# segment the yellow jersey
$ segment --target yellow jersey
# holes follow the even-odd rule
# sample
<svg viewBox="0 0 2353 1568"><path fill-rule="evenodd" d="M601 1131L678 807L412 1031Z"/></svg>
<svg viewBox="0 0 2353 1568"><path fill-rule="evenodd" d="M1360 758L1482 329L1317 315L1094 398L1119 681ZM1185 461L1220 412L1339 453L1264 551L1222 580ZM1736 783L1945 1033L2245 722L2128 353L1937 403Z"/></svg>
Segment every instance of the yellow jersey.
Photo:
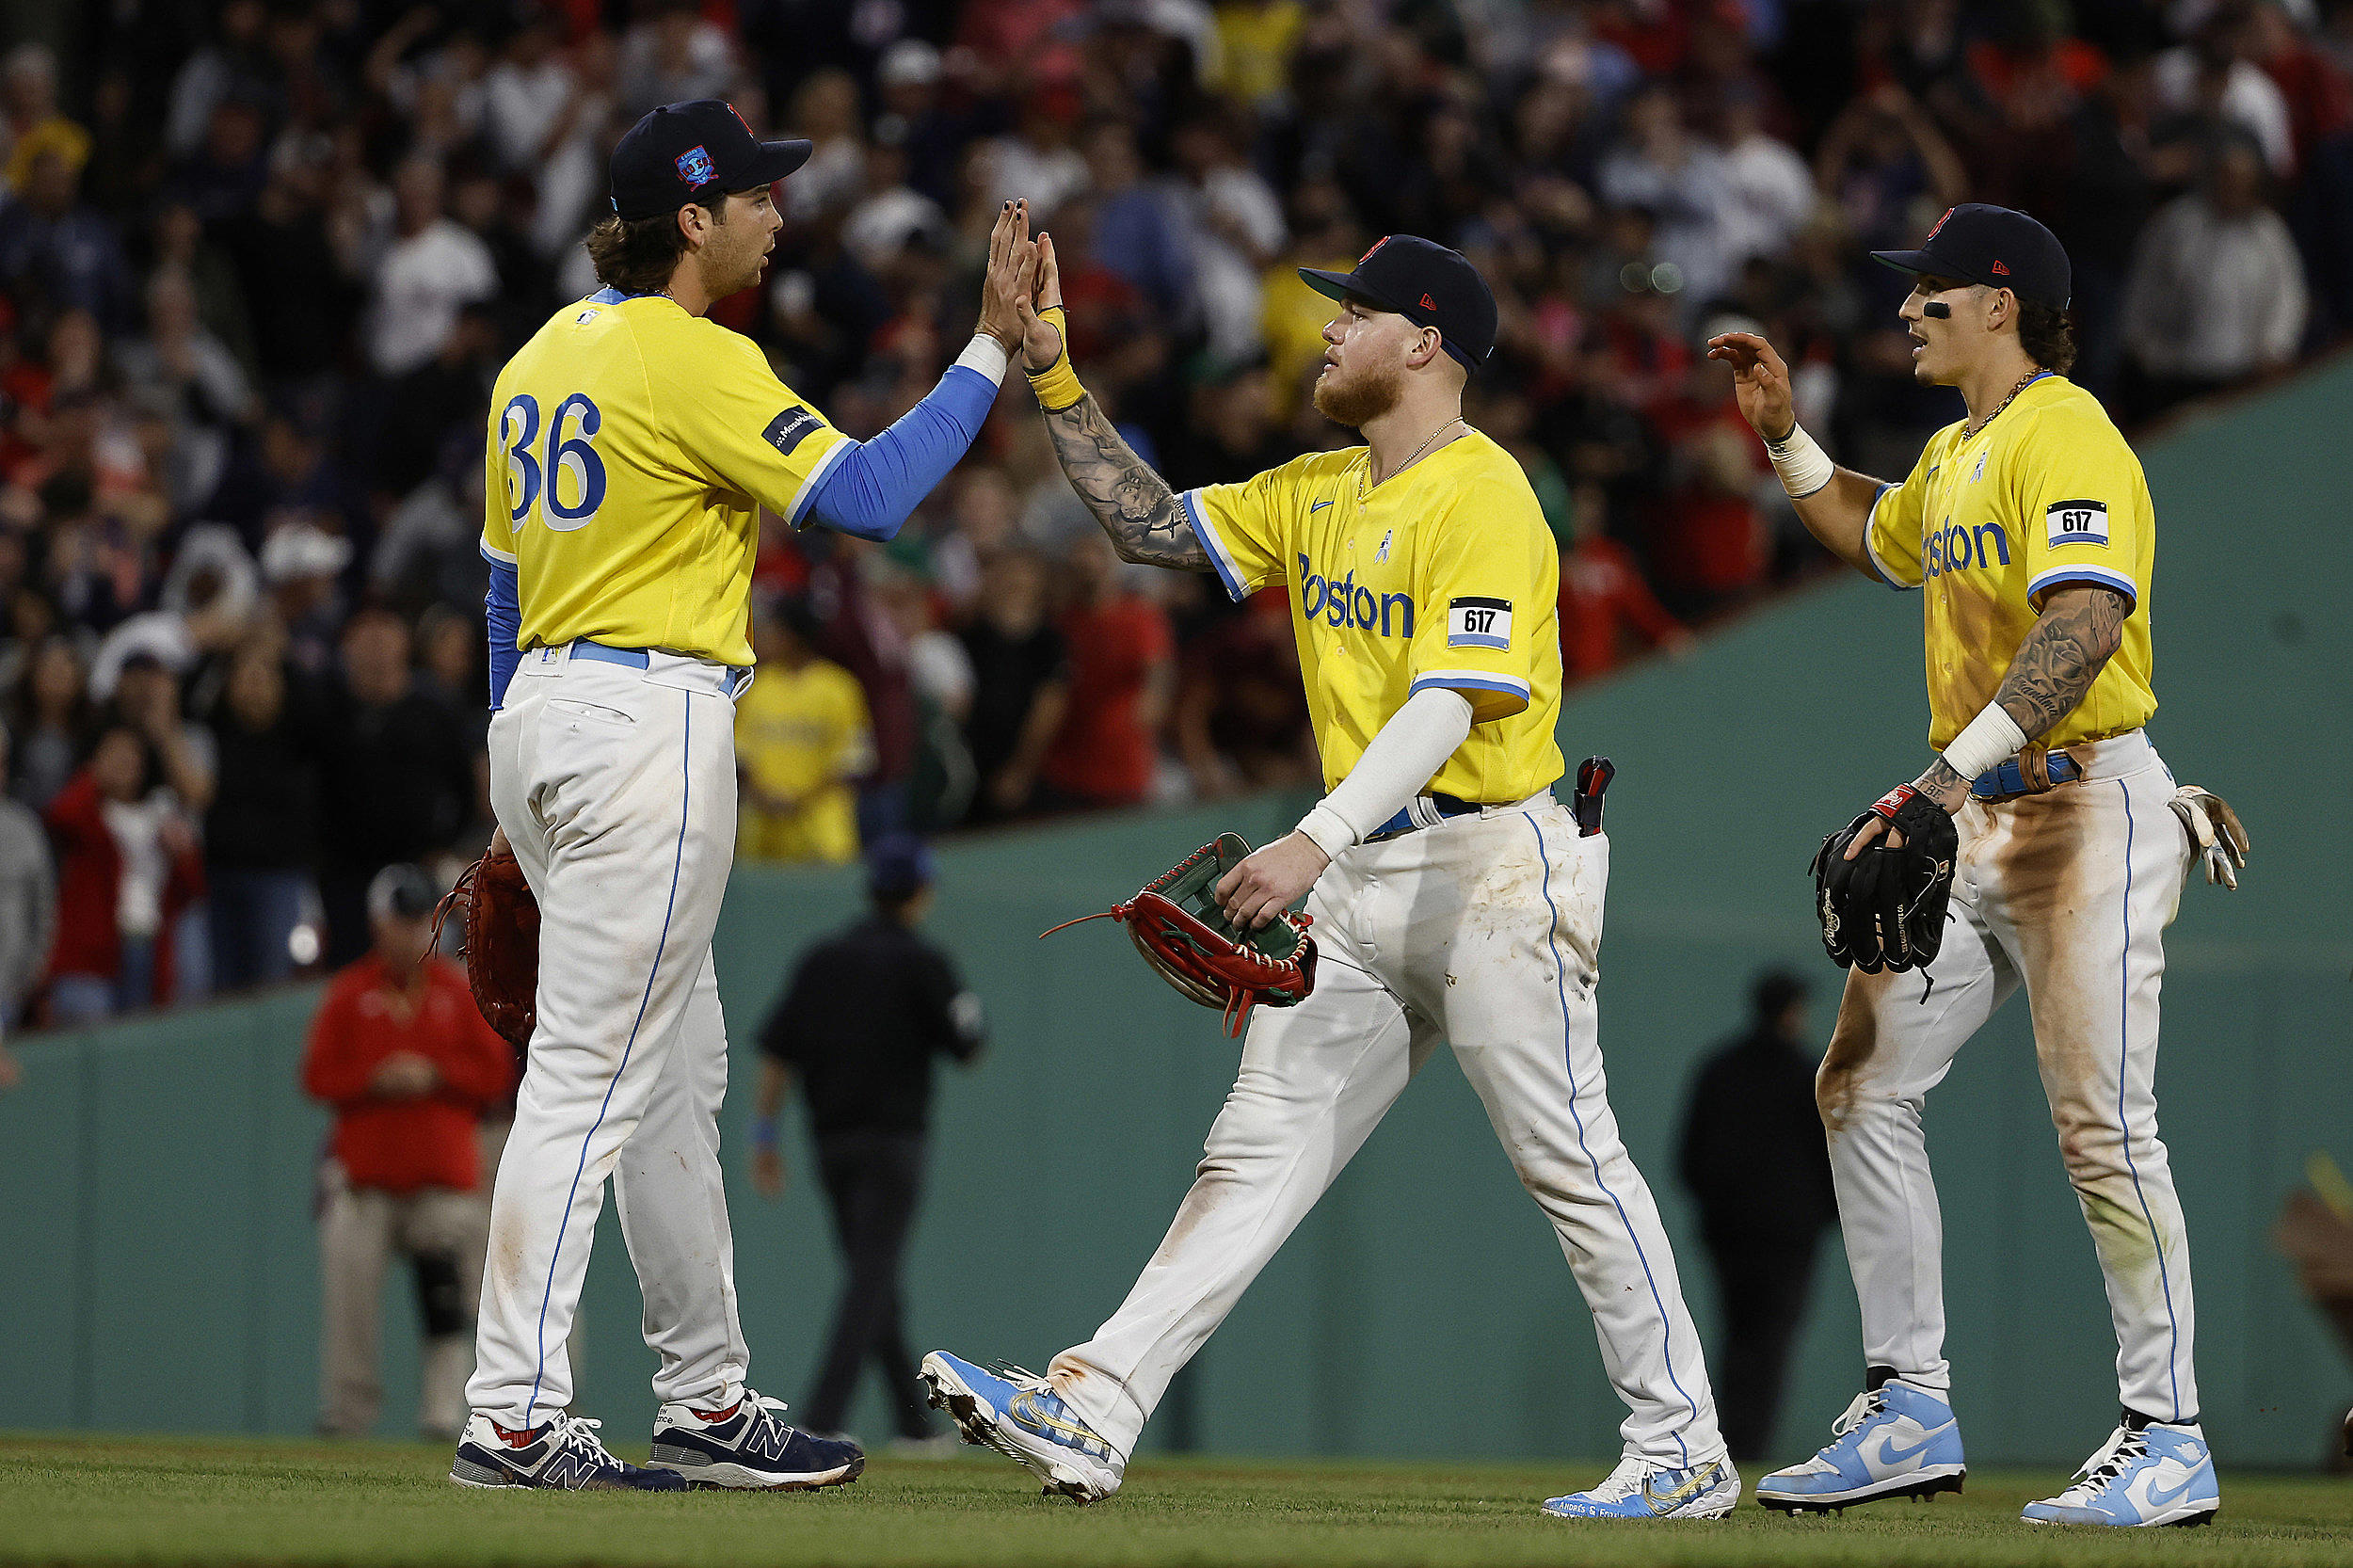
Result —
<svg viewBox="0 0 2353 1568"><path fill-rule="evenodd" d="M856 857L858 846L854 794L848 780L870 763L872 754L872 728L864 695L856 678L839 664L814 658L795 670L768 666L736 702L736 760L749 782L764 793L798 800L796 811L772 814L746 798L738 838L746 857L845 862Z"/></svg>
<svg viewBox="0 0 2353 1568"><path fill-rule="evenodd" d="M846 438L776 378L758 347L740 334L687 312L664 295L626 296L609 289L560 309L502 370L493 392L487 449L484 555L518 568L520 648L564 645L581 637L627 648L657 648L740 666L753 664L747 616L760 505L797 524L828 465L845 450Z"/></svg>
<svg viewBox="0 0 2353 1568"><path fill-rule="evenodd" d="M1562 677L1557 617L1558 550L1523 470L1498 444L1474 429L1376 487L1369 487L1369 447L1303 456L1238 485L1210 486L1184 493L1181 501L1225 586L1237 600L1278 582L1291 587L1294 632L1327 791L1348 776L1373 737L1413 693L1433 685L1457 689L1473 703L1471 735L1432 779L1427 790L1486 805L1518 801L1549 788L1564 772L1555 732Z"/></svg>
<svg viewBox="0 0 2353 1568"><path fill-rule="evenodd" d="M1925 588L1926 669L1931 713L1930 746L1941 750L1991 701L2049 592L2064 584L2096 584L2124 595L2130 605L2121 643L2077 707L2036 743L2053 749L2130 732L2153 715L2149 594L2153 561L2153 510L2141 464L2094 397L2057 374L2045 374L2027 385L1984 430L1964 440L1965 423L1949 426L1931 439L1907 480L1881 488L1865 535L1870 562L1883 581L1900 589Z"/></svg>

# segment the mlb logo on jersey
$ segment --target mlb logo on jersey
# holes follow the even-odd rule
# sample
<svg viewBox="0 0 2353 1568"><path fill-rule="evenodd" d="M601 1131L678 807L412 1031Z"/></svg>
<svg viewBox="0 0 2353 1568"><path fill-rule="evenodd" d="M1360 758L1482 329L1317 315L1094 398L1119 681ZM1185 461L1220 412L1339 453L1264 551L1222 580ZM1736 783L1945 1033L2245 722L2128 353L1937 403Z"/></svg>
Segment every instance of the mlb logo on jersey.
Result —
<svg viewBox="0 0 2353 1568"><path fill-rule="evenodd" d="M676 166L681 178L691 188L710 183L715 177L715 165L704 146L696 145L677 157Z"/></svg>
<svg viewBox="0 0 2353 1568"><path fill-rule="evenodd" d="M2046 508L2046 541L2049 548L2075 545L2092 545L2106 547L2109 543L2108 511L2105 502L2088 499L2055 502Z"/></svg>

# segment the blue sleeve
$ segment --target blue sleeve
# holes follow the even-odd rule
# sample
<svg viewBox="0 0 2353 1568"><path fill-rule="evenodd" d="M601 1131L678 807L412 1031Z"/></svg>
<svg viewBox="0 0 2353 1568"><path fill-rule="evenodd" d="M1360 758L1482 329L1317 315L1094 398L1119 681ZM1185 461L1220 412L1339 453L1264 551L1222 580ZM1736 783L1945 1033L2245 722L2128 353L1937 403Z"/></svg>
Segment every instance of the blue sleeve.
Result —
<svg viewBox="0 0 2353 1568"><path fill-rule="evenodd" d="M890 540L913 511L960 460L980 431L998 394L998 386L970 366L953 365L932 392L872 441L847 443L850 449L829 466L809 504L809 519L838 531L878 541Z"/></svg>
<svg viewBox="0 0 2353 1568"><path fill-rule="evenodd" d="M493 560L489 561L489 581L485 601L488 629L490 708L495 712L503 705L504 696L519 664L520 604L518 568L512 564Z"/></svg>

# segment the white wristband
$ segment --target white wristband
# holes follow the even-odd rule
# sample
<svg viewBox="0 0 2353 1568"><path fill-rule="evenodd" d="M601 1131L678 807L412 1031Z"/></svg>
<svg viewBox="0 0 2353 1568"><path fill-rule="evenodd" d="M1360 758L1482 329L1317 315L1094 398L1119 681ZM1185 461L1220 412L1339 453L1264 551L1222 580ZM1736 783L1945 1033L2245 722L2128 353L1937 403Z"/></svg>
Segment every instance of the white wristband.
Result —
<svg viewBox="0 0 2353 1568"><path fill-rule="evenodd" d="M1355 845L1359 840L1359 836L1353 827L1326 803L1320 803L1297 825L1297 830L1314 841L1326 855L1328 859L1337 859L1341 852Z"/></svg>
<svg viewBox="0 0 2353 1568"><path fill-rule="evenodd" d="M1808 497L1827 486L1834 475L1834 466L1829 456L1801 426L1793 422L1789 434L1779 442L1767 438L1765 444L1770 460L1787 493L1794 499Z"/></svg>
<svg viewBox="0 0 2353 1568"><path fill-rule="evenodd" d="M987 333L976 332L954 363L975 370L988 378L994 384L1000 386L1010 361L1010 356L1000 341Z"/></svg>
<svg viewBox="0 0 2353 1568"><path fill-rule="evenodd" d="M1944 749L1943 759L1966 784L2024 748L2027 739L2021 726L1997 703L1991 703Z"/></svg>

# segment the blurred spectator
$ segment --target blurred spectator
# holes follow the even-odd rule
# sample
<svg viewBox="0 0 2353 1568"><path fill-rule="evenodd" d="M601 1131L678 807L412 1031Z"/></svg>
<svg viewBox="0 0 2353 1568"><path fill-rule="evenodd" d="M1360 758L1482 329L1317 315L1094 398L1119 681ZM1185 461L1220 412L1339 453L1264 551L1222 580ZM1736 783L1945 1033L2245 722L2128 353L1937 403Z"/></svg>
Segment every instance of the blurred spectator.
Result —
<svg viewBox="0 0 2353 1568"><path fill-rule="evenodd" d="M45 968L55 937L57 917L57 886L48 840L40 819L14 799L0 798L0 1035L16 1029ZM4 772L8 756L8 731L0 727L0 772Z"/></svg>
<svg viewBox="0 0 2353 1568"><path fill-rule="evenodd" d="M235 990L285 979L298 967L293 944L312 887L320 822L319 719L274 640L257 637L233 651L210 718L219 784L205 820L204 842L215 984L219 989Z"/></svg>
<svg viewBox="0 0 2353 1568"><path fill-rule="evenodd" d="M77 769L94 732L95 712L88 696L86 669L71 637L54 632L40 640L32 651L14 695L8 727L14 741L10 792L14 799L36 812L43 812Z"/></svg>
<svg viewBox="0 0 2353 1568"><path fill-rule="evenodd" d="M2144 415L2284 366L2295 354L2306 322L2308 301L2302 269L2286 224L2263 200L2264 171L2255 148L2244 138L2233 138L2214 152L2200 188L2172 201L2154 216L2141 235L2125 304L2124 331L2128 349L2144 380L2135 410Z"/></svg>
<svg viewBox="0 0 2353 1568"><path fill-rule="evenodd" d="M25 192L36 159L52 154L65 167L77 174L87 165L92 147L88 132L58 112L56 59L45 45L30 41L18 44L0 62L0 157L6 157L5 183L9 192Z"/></svg>
<svg viewBox="0 0 2353 1568"><path fill-rule="evenodd" d="M423 860L453 844L471 817L475 780L463 721L450 705L417 680L411 667L412 632L400 617L383 610L363 610L353 616L342 634L340 680L326 705L320 798L333 818L321 824L319 882L328 925L328 962L332 966L367 951L366 889L384 865Z"/></svg>
<svg viewBox="0 0 2353 1568"><path fill-rule="evenodd" d="M773 1200L786 1183L776 1124L785 1098L796 1083L808 1107L810 1133L847 1274L805 1419L818 1433L840 1431L862 1372L871 1361L879 1372L900 1440L923 1443L932 1433L904 1323L901 1265L921 1192L936 1057L945 1055L968 1066L976 1061L984 1040L980 1000L961 984L952 958L918 932L934 898L935 864L920 840L898 834L879 840L867 854L870 914L808 952L759 1038L762 1058L753 1136L753 1182Z"/></svg>
<svg viewBox="0 0 2353 1568"><path fill-rule="evenodd" d="M754 860L846 863L856 856L859 840L852 781L868 771L872 761L872 738L864 696L849 672L813 653L819 624L805 601L792 600L760 615L754 626L758 678L736 704L737 766L742 788L737 856Z"/></svg>
<svg viewBox="0 0 2353 1568"><path fill-rule="evenodd" d="M962 636L974 675L973 700L965 736L980 785L971 811L974 822L997 821L1031 806L1047 749L1060 729L1068 708L1070 681L1065 641L1047 616L1045 570L1034 555L1019 549L1004 549L984 563L977 616Z"/></svg>
<svg viewBox="0 0 2353 1568"><path fill-rule="evenodd" d="M0 208L0 282L25 307L86 311L110 329L127 323L131 287L117 232L104 216L80 200L78 164L52 145L35 152L20 183L18 199Z"/></svg>
<svg viewBox="0 0 2353 1568"><path fill-rule="evenodd" d="M1660 604L1625 547L1606 533L1607 493L1596 483L1577 487L1570 503L1571 538L1561 554L1559 608L1564 682L1571 685L1606 675L1625 659L1629 640L1681 656L1695 644L1690 632Z"/></svg>
<svg viewBox="0 0 2353 1568"><path fill-rule="evenodd" d="M1826 1142L1814 1093L1816 1062L1807 1046L1806 984L1787 970L1760 973L1752 987L1748 1032L1718 1048L1704 1063L1689 1095L1681 1134L1680 1175L1700 1209L1703 1239L1717 1275L1724 1338L1710 1357L1718 1371L1718 1408L1725 1438L1736 1459L1762 1459L1769 1450L1790 1356L1803 1320L1820 1235L1837 1220Z"/></svg>
<svg viewBox="0 0 2353 1568"><path fill-rule="evenodd" d="M1174 640L1167 616L1125 577L1107 539L1098 535L1073 547L1069 560L1070 600L1058 621L1069 662L1064 718L1042 761L1041 776L1053 800L1086 808L1129 807L1145 801L1152 792L1159 763L1158 741L1175 689Z"/></svg>
<svg viewBox="0 0 2353 1568"><path fill-rule="evenodd" d="M438 163L414 156L402 164L394 175L395 232L376 271L370 331L370 360L378 374L392 378L420 368L440 352L465 305L492 299L500 282L490 252L480 237L443 215L443 173Z"/></svg>
<svg viewBox="0 0 2353 1568"><path fill-rule="evenodd" d="M1237 614L1223 618L1187 648L1173 725L1176 747L1199 796L1212 799L1251 789L1316 787L1321 773L1306 726L1307 714L1287 592L1272 588L1253 596Z"/></svg>
<svg viewBox="0 0 2353 1568"><path fill-rule="evenodd" d="M128 720L115 720L100 729L87 761L51 802L44 815L59 863L56 936L47 965L49 1022L72 1028L154 1005L172 997L176 956L169 936L179 913L200 894L202 873L194 833L172 795L147 733Z"/></svg>
<svg viewBox="0 0 2353 1568"><path fill-rule="evenodd" d="M1082 142L1089 175L1091 204L1091 244L1081 248L1084 254L1122 280L1173 323L1182 323L1195 307L1193 247L1181 197L1163 183L1148 179L1130 127L1118 120L1099 120L1088 128Z"/></svg>
<svg viewBox="0 0 2353 1568"><path fill-rule="evenodd" d="M2160 55L2154 63L2154 86L2159 104L2166 110L2227 124L2251 138L2272 174L2284 178L2294 172L2296 152L2291 117L2279 85L2247 56L2252 45L2253 5L2230 0L2203 8L2205 18L2190 40Z"/></svg>
<svg viewBox="0 0 2353 1568"><path fill-rule="evenodd" d="M482 1020L460 968L428 948L435 890L417 866L385 866L366 890L373 951L334 977L312 1023L303 1068L303 1088L335 1112L320 1221L322 1299L320 1433L339 1438L370 1435L381 1412L380 1302L385 1266L395 1252L408 1256L415 1272L423 1342L417 1428L421 1437L453 1441L467 1416L464 1391L488 1240L488 1207L477 1158L476 1120L513 1090L514 1069L509 1047Z"/></svg>

